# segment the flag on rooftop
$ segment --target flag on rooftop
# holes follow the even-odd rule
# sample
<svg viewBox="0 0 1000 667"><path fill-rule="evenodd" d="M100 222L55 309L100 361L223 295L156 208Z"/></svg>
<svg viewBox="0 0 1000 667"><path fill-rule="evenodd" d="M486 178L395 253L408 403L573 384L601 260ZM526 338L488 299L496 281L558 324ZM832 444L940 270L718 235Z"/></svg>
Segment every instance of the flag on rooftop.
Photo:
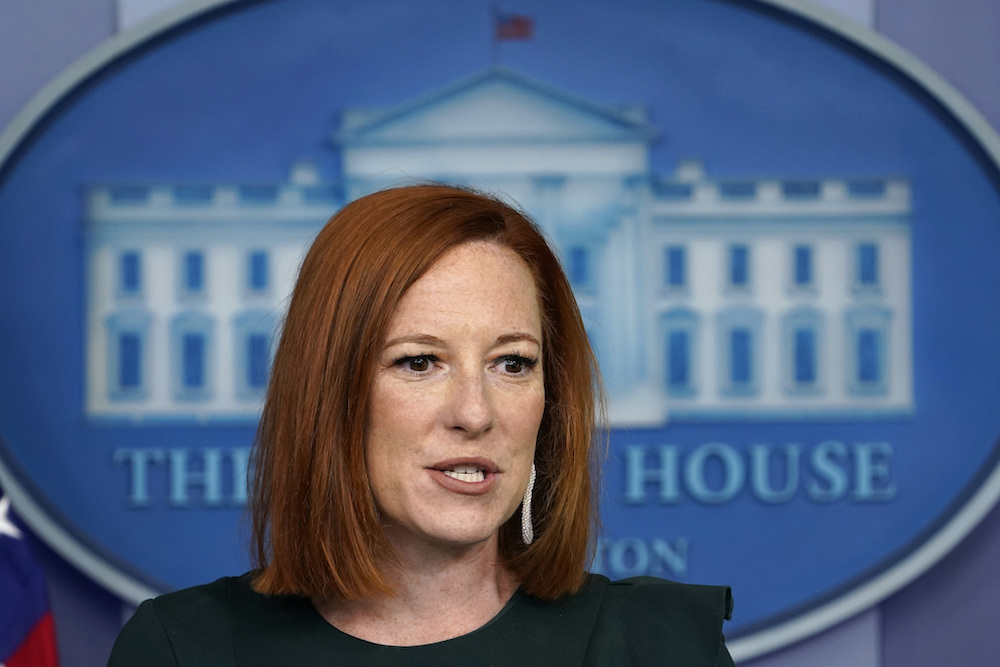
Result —
<svg viewBox="0 0 1000 667"><path fill-rule="evenodd" d="M534 29L534 22L532 18L524 15L506 13L497 11L495 14L495 40L525 40L533 37Z"/></svg>

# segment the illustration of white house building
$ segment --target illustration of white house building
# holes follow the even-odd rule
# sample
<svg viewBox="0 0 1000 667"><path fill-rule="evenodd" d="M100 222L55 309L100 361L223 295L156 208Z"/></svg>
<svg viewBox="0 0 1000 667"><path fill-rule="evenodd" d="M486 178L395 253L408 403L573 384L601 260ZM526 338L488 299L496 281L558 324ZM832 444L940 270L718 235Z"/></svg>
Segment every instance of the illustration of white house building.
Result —
<svg viewBox="0 0 1000 667"><path fill-rule="evenodd" d="M87 248L87 416L132 422L255 420L266 383L273 341L294 276L308 242L332 213L356 196L391 185L430 180L462 184L505 194L539 221L562 257L605 375L613 425L655 425L686 419L803 419L905 415L912 412L910 192L903 178L711 178L697 160L682 161L672 175L652 174L649 149L658 132L640 108L600 106L504 68L492 68L400 106L376 111L346 110L332 138L342 164L342 179L327 183L313 164L297 163L284 183L207 185L104 183L88 187L85 217Z"/></svg>
<svg viewBox="0 0 1000 667"><path fill-rule="evenodd" d="M314 165L296 164L286 184L163 185L108 184L91 187L87 194L87 321L86 328L87 414L92 418L133 421L194 420L205 422L256 419L268 378L274 337L305 248L331 213L344 204L338 188L320 182Z"/></svg>

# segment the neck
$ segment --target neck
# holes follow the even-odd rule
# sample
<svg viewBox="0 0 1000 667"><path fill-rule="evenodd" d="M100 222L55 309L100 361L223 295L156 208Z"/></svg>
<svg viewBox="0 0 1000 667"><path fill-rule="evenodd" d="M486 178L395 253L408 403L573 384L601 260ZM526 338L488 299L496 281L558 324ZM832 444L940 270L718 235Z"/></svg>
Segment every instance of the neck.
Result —
<svg viewBox="0 0 1000 667"><path fill-rule="evenodd" d="M315 601L316 607L328 622L347 634L378 644L410 646L439 642L466 634L486 624L505 606L518 587L515 578L499 561L496 536L484 543L468 546L414 544L404 539L395 539L390 529L386 531L399 557L399 565L391 571L396 595L371 600L353 601L334 599Z"/></svg>

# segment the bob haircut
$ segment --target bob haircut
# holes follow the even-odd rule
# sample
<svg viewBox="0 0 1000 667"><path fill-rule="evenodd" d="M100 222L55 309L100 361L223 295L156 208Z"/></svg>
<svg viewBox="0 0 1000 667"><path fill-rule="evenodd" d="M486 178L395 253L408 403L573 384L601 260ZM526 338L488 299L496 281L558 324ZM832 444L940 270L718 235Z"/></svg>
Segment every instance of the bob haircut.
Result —
<svg viewBox="0 0 1000 667"><path fill-rule="evenodd" d="M375 368L391 317L404 293L450 248L479 240L508 248L523 260L534 278L541 312L545 405L536 445L537 476L532 509L536 538L530 546L522 544L518 511L499 529L500 560L515 574L527 594L550 600L578 590L585 577L596 513L593 477L597 410L604 405L597 367L570 285L556 257L535 224L508 204L472 191L441 185L415 185L377 192L346 205L320 231L302 264L273 364L271 379L255 444L250 477L254 588L260 593L365 599L394 593L388 572L399 563L382 529L366 471L364 452Z"/></svg>

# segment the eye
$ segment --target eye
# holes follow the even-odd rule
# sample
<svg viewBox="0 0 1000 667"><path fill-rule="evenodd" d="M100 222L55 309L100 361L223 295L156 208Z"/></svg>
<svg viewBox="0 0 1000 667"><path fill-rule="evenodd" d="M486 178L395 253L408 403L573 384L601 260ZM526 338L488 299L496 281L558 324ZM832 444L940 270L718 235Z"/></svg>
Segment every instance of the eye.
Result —
<svg viewBox="0 0 1000 667"><path fill-rule="evenodd" d="M516 374L522 372L525 367L523 360L518 358L509 358L504 361L504 370L507 372Z"/></svg>
<svg viewBox="0 0 1000 667"><path fill-rule="evenodd" d="M406 363L409 370L420 372L428 370L430 366L430 360L426 357L420 356L422 357L413 357Z"/></svg>
<svg viewBox="0 0 1000 667"><path fill-rule="evenodd" d="M513 375L523 375L534 368L537 363L537 359L531 358L517 354L505 355L499 359L503 372Z"/></svg>
<svg viewBox="0 0 1000 667"><path fill-rule="evenodd" d="M401 367L405 370L414 373L423 373L429 371L437 359L434 355L417 355L402 357L396 360L393 365Z"/></svg>

